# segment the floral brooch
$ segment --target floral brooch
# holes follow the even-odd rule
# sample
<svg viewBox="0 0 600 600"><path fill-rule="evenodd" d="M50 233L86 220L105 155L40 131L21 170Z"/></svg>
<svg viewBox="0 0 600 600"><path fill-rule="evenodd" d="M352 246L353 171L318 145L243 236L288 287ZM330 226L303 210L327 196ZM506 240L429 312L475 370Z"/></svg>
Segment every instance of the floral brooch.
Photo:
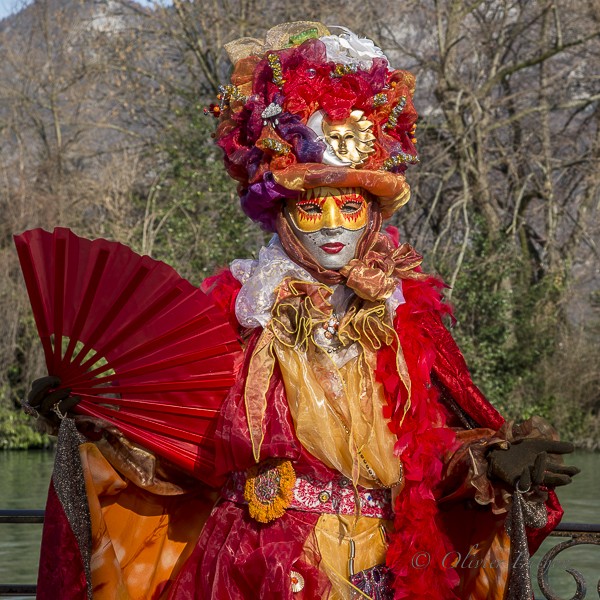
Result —
<svg viewBox="0 0 600 600"><path fill-rule="evenodd" d="M244 490L244 498L248 503L250 516L258 522L267 523L281 517L291 504L296 477L292 464L289 460L272 459L268 460L248 469L246 482Z"/></svg>

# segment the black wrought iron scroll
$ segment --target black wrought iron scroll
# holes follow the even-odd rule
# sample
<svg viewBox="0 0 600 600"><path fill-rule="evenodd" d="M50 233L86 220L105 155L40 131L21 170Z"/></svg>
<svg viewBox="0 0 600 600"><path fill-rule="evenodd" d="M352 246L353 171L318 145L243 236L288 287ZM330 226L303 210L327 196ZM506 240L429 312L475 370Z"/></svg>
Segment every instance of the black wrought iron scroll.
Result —
<svg viewBox="0 0 600 600"><path fill-rule="evenodd" d="M554 559L561 553L571 547L588 544L600 546L600 525L596 524L570 523L562 523L552 532L552 536L564 537L569 539L554 546L542 557L538 569L537 578L540 589L547 600L564 600L554 593L548 581L550 570L552 568ZM576 584L576 593L568 600L581 600L585 598L587 593L587 585L584 576L577 570L573 568L564 569L572 576ZM597 583L597 592L600 599L600 579Z"/></svg>

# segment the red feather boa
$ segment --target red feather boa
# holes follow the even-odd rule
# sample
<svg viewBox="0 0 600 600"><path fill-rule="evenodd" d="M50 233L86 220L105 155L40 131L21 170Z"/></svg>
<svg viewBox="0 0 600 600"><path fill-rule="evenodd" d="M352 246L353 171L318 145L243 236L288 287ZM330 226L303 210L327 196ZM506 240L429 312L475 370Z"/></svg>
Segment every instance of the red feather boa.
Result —
<svg viewBox="0 0 600 600"><path fill-rule="evenodd" d="M397 436L396 452L404 464L405 486L396 499L394 530L386 560L395 577L395 598L427 599L432 598L459 599L454 590L460 581L456 571L444 564L444 557L453 550L451 543L438 524L439 514L433 491L441 479L443 464L442 459L445 452L452 452L458 446L454 432L446 426L446 413L438 401L439 391L431 384L430 375L436 355L435 344L421 318L428 312L450 313L450 308L442 304L438 288L444 284L434 279L429 279L425 283L405 282L403 288L407 302L398 308L395 323L411 378L411 406L400 427L407 395L395 368L394 349L387 348L379 352L377 375L386 392L391 429Z"/></svg>

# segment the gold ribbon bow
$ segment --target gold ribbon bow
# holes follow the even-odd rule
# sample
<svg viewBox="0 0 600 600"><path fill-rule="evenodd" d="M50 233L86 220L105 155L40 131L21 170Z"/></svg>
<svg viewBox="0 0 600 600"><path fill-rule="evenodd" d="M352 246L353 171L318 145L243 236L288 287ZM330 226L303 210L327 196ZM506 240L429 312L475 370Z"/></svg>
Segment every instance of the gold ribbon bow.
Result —
<svg viewBox="0 0 600 600"><path fill-rule="evenodd" d="M285 279L277 290L277 296L272 311L272 318L268 325L277 339L286 346L304 348L315 327L324 323L331 317L333 310L327 299L332 293L332 289L325 285L304 281Z"/></svg>
<svg viewBox="0 0 600 600"><path fill-rule="evenodd" d="M338 331L338 338L344 347L356 341L373 353L382 347L392 345L397 339L396 334L392 326L386 322L388 318L384 301L372 302L359 301L352 304L347 311L340 323Z"/></svg>
<svg viewBox="0 0 600 600"><path fill-rule="evenodd" d="M366 252L362 259L353 259L339 271L346 278L346 285L354 290L359 297L369 301L375 301L389 298L401 279L414 279L421 280L426 279L427 275L415 270L422 262L422 257L408 244L403 244L390 252L388 248L374 248Z"/></svg>

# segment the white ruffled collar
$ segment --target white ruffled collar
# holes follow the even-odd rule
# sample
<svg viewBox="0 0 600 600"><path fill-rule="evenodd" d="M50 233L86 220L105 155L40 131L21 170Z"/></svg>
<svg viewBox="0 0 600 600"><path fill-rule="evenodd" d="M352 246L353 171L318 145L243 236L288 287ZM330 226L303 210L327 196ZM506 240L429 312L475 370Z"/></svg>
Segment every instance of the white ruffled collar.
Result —
<svg viewBox="0 0 600 600"><path fill-rule="evenodd" d="M284 278L291 277L304 281L319 283L309 272L289 258L282 246L278 236L274 235L267 246L262 248L259 252L258 259L238 259L233 261L230 266L232 275L241 283L242 287L236 299L235 311L237 320L243 327L254 328L259 326L264 328L271 318L271 310L274 303L276 290ZM343 314L353 295L352 291L344 285L332 286L334 293L330 299L335 311L339 316ZM387 299L386 306L390 314L394 314L397 307L405 302L400 282L391 297Z"/></svg>

